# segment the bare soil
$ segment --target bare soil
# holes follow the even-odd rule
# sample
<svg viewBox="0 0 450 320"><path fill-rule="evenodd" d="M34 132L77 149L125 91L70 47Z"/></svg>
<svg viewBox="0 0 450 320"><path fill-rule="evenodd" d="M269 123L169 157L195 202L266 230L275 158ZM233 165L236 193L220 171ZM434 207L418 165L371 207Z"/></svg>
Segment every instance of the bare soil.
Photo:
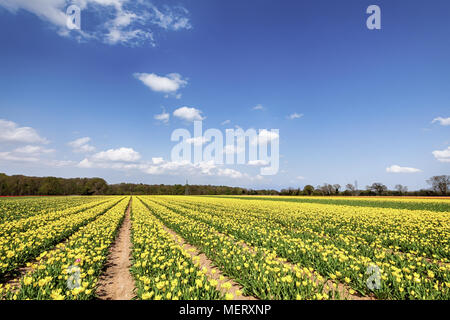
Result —
<svg viewBox="0 0 450 320"><path fill-rule="evenodd" d="M116 239L110 249L110 253L106 264L106 268L100 278L98 283L98 287L96 292L97 296L100 300L132 300L135 296L134 292L135 286L134 280L129 270L131 266L131 254L132 250L131 237L131 222L130 218L131 200Z"/></svg>

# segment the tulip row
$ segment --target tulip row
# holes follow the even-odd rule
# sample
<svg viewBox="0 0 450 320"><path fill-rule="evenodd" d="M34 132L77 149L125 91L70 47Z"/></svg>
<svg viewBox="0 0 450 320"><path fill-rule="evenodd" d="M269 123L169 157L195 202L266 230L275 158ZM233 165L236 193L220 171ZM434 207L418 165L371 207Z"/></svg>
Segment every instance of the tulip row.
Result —
<svg viewBox="0 0 450 320"><path fill-rule="evenodd" d="M52 247L75 232L81 227L96 219L120 201L124 197L116 197L112 200L101 204L92 208L79 212L68 209L70 214L66 215L61 218L42 225L38 228L27 229L25 232L12 232L11 234L3 235L0 239L0 277L22 265L31 259L36 257L42 252Z"/></svg>
<svg viewBox="0 0 450 320"><path fill-rule="evenodd" d="M206 271L199 268L199 263L194 263L188 252L177 243L173 239L169 233L165 231L162 225L139 200L135 199L132 204L132 232L133 254L133 264L131 271L136 281L136 294L139 299L166 300L211 300L225 298L214 286L214 280L210 279L205 275Z"/></svg>
<svg viewBox="0 0 450 320"><path fill-rule="evenodd" d="M97 206L109 201L114 204L115 199L106 199L104 198L97 201L91 202L61 210L51 211L31 216L26 218L14 220L7 221L1 224L0 225L0 237L11 236L9 237L14 237L22 231L29 229L35 229L43 226L53 221L75 214L80 213L88 209L94 208Z"/></svg>
<svg viewBox="0 0 450 320"><path fill-rule="evenodd" d="M275 251L277 255L302 266L312 267L324 275L347 283L357 290L364 294L373 294L380 298L401 299L446 299L449 294L449 267L441 264L431 263L424 259L409 254L403 255L394 253L378 247L369 245L362 239L351 236L345 237L341 235L330 237L324 232L319 232L307 227L311 223L307 219L303 220L305 226L294 224L295 215L280 204L276 205L278 209L268 213L268 206L259 207L257 202L247 205L248 201L244 204L237 200L227 200L225 205L219 201L213 201L199 198L178 200L172 197L164 197L153 200L178 213L207 224L222 232L244 240L249 244L264 247ZM376 266L381 271L379 275L382 286L376 290L371 290L367 283L370 274L364 274L372 266ZM315 215L311 212L307 215L311 221L321 216Z"/></svg>
<svg viewBox="0 0 450 320"><path fill-rule="evenodd" d="M51 251L42 253L36 262L30 266L30 271L20 279L20 287L18 291L7 287L0 288L0 292L3 291L3 298L10 299L32 299L45 300L49 299L58 300L84 300L94 298L98 279L109 254L109 248L114 240L120 225L124 218L126 209L130 200L128 196L122 199L113 207L90 223L82 227L68 239L66 243L60 243Z"/></svg>
<svg viewBox="0 0 450 320"><path fill-rule="evenodd" d="M64 210L73 207L101 200L105 198L100 196L92 197L74 196L72 197L35 197L29 198L25 197L11 198L0 198L0 223L8 221L26 218L36 215L58 210Z"/></svg>
<svg viewBox="0 0 450 320"><path fill-rule="evenodd" d="M205 253L207 257L213 261L223 273L227 274L243 287L243 293L263 299L323 299L336 298L334 289L324 294L325 279L313 276L313 269L292 267L277 258L274 252L265 248L248 248L243 242L238 242L235 238L221 234L212 226L179 213L160 204L149 197L141 197L149 210L167 226L175 231L183 237L191 244L195 246Z"/></svg>

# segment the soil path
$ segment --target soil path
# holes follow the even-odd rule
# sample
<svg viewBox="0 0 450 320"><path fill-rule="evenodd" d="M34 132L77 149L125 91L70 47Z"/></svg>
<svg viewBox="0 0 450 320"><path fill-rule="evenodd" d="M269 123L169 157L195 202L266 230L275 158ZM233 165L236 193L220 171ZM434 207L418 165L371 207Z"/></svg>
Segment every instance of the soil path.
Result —
<svg viewBox="0 0 450 320"><path fill-rule="evenodd" d="M134 280L132 277L129 270L131 266L131 253L132 249L131 238L131 226L130 213L132 200L131 199L126 212L124 220L120 228L116 239L114 243L111 247L105 270L101 276L98 283L97 295L100 300L132 300L135 296L134 292L135 286Z"/></svg>

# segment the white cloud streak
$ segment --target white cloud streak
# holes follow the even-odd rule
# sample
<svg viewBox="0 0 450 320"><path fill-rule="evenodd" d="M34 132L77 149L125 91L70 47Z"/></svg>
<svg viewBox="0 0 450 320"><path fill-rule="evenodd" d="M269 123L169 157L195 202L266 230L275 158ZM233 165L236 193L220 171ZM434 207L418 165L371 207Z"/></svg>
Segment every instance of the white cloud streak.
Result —
<svg viewBox="0 0 450 320"><path fill-rule="evenodd" d="M408 167L402 167L397 165L393 165L387 168L386 167L386 172L391 173L417 173L422 171L419 169Z"/></svg>
<svg viewBox="0 0 450 320"><path fill-rule="evenodd" d="M20 127L14 122L2 119L0 119L0 142L21 143L33 143L44 144L48 143L48 140L42 137L38 134L36 130L30 127Z"/></svg>
<svg viewBox="0 0 450 320"><path fill-rule="evenodd" d="M439 123L440 125L445 126L450 126L450 117L446 118L440 117L436 117L438 118L433 119L432 123L440 122Z"/></svg>
<svg viewBox="0 0 450 320"><path fill-rule="evenodd" d="M188 17L189 11L180 6L170 7L166 5L159 9L149 2L143 1L113 0L0 0L0 5L15 14L19 14L21 10L34 14L54 27L59 35L68 37L72 36L80 41L97 40L111 45L120 44L128 46L134 46L146 44L155 45L153 30L155 26L168 31L188 30L192 28ZM88 30L82 17L81 24L81 30L71 30L67 28L67 22L66 9L73 4L79 6L82 11L88 11L101 21L98 25L88 25L92 29Z"/></svg>
<svg viewBox="0 0 450 320"><path fill-rule="evenodd" d="M290 115L287 118L290 120L299 119L303 117L304 115L302 114L294 113Z"/></svg>
<svg viewBox="0 0 450 320"><path fill-rule="evenodd" d="M139 161L141 157L140 154L131 148L127 148L123 147L122 148L116 149L111 149L97 153L92 156L92 159L96 161L104 161L109 162L107 161L118 162L134 162Z"/></svg>
<svg viewBox="0 0 450 320"><path fill-rule="evenodd" d="M91 138L89 137L85 137L69 142L68 145L72 148L75 153L89 153L95 151L95 147L89 144L89 143L91 140Z"/></svg>
<svg viewBox="0 0 450 320"><path fill-rule="evenodd" d="M154 115L154 119L160 121L164 123L168 123L170 119L170 114L166 112L165 111L164 109L163 112L160 114L158 114Z"/></svg>
<svg viewBox="0 0 450 320"><path fill-rule="evenodd" d="M176 94L179 89L185 87L188 83L187 79L183 79L181 75L177 73L172 73L165 76L160 76L156 74L152 73L134 73L134 77L139 80L145 85L153 91L174 94Z"/></svg>
<svg viewBox="0 0 450 320"><path fill-rule="evenodd" d="M432 152L432 153L436 159L440 162L446 162L450 163L450 147L446 148L448 149L441 150L437 150Z"/></svg>
<svg viewBox="0 0 450 320"><path fill-rule="evenodd" d="M173 114L176 117L189 122L197 121L201 121L205 119L201 114L202 112L201 110L184 106L184 107L179 108L174 111Z"/></svg>

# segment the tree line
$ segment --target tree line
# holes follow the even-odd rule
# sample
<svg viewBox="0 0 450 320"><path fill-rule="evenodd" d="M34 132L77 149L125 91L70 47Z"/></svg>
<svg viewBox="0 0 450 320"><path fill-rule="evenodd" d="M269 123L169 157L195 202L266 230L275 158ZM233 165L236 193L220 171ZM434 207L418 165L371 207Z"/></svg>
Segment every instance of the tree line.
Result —
<svg viewBox="0 0 450 320"><path fill-rule="evenodd" d="M436 196L449 195L450 183L450 176L446 175L432 177L427 181L431 188L415 191L408 191L407 187L400 185L396 185L395 190L389 190L383 183L374 183L363 190L357 190L356 186L348 183L344 188L338 184L326 184L315 187L307 185L303 188L290 188L279 191L270 189L258 190L236 187L204 185L166 185L162 184L156 185L123 183L119 184L109 184L102 178L79 178L31 177L20 175L9 176L0 172L0 196L26 196L49 195L172 195L182 195L186 194L195 195L286 195L331 196L337 195L346 196Z"/></svg>
<svg viewBox="0 0 450 320"><path fill-rule="evenodd" d="M138 195L182 195L186 194L197 195L227 195L268 194L278 194L277 190L271 190L255 191L244 188L223 186L201 185L190 185L188 186L179 184L171 185L166 185L162 184L156 185L123 183L119 184L108 184L104 179L98 178L72 178L68 179L64 178L48 177L31 177L20 175L9 176L0 172L0 196L26 196L49 195L127 195L131 194Z"/></svg>
<svg viewBox="0 0 450 320"><path fill-rule="evenodd" d="M302 189L288 188L290 189L282 189L279 195L297 195L320 196L389 196L445 196L449 195L450 185L450 175L441 175L439 176L434 176L427 180L427 184L429 184L431 188L413 191L409 191L407 187L400 184L397 184L393 190L389 190L387 186L382 183L378 182L369 185L363 190L358 190L354 184L349 183L344 188L339 184L333 184L333 185L326 183L320 186L315 187L311 185L307 185Z"/></svg>

